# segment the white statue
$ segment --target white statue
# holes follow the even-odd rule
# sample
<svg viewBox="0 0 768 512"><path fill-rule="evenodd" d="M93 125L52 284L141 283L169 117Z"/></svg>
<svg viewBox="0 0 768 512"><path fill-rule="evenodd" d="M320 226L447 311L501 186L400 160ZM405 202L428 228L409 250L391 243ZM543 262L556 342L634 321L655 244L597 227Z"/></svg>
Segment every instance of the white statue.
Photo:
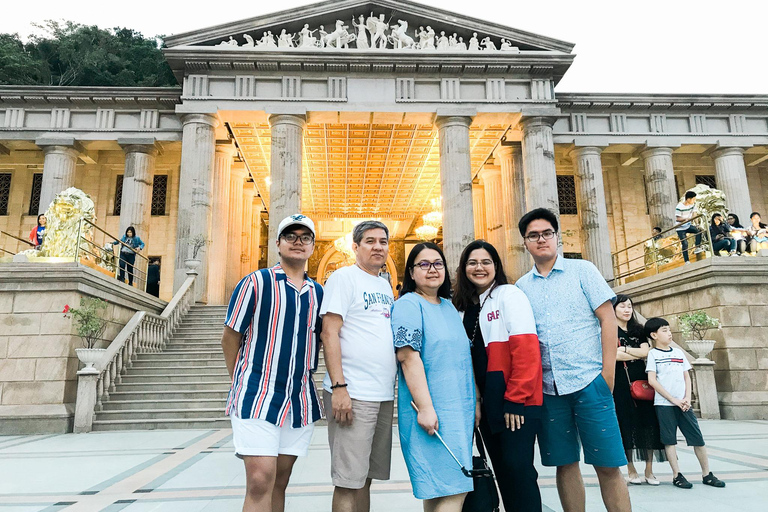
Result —
<svg viewBox="0 0 768 512"><path fill-rule="evenodd" d="M282 29L282 30L278 38L278 47L281 48L294 47L293 42L293 38L292 34L286 33L286 29Z"/></svg>
<svg viewBox="0 0 768 512"><path fill-rule="evenodd" d="M492 41L490 37L485 37L481 43L484 47L485 45L485 50L489 51L493 51L497 50L497 49L494 42Z"/></svg>
<svg viewBox="0 0 768 512"><path fill-rule="evenodd" d="M347 28L342 20L337 20L335 31L329 34L325 37L326 46L330 47L341 48L348 48L348 43L355 40L355 35L348 32Z"/></svg>
<svg viewBox="0 0 768 512"><path fill-rule="evenodd" d="M472 37L469 42L468 49L470 51L475 51L480 50L476 31L474 32Z"/></svg>
<svg viewBox="0 0 768 512"><path fill-rule="evenodd" d="M465 51L467 50L467 46L463 39L463 37L459 36L457 46L457 51Z"/></svg>
<svg viewBox="0 0 768 512"><path fill-rule="evenodd" d="M500 50L502 51L506 51L515 53L519 53L520 51L518 47L514 46L512 46L510 41L506 39L502 39L501 42Z"/></svg>
<svg viewBox="0 0 768 512"><path fill-rule="evenodd" d="M421 47L425 49L431 50L435 49L435 33L431 26L427 26L426 31L426 38L425 45Z"/></svg>
<svg viewBox="0 0 768 512"><path fill-rule="evenodd" d="M358 31L356 37L356 47L359 49L369 49L370 47L368 39L367 28L365 22L365 17L361 14L359 17L359 23L355 23L354 18L352 20L352 24Z"/></svg>
<svg viewBox="0 0 768 512"><path fill-rule="evenodd" d="M229 36L229 40L223 41L217 46L238 46L238 42L235 40L233 36Z"/></svg>
<svg viewBox="0 0 768 512"><path fill-rule="evenodd" d="M449 49L449 40L444 31L441 31L437 43L437 50L445 50Z"/></svg>
<svg viewBox="0 0 768 512"><path fill-rule="evenodd" d="M453 33L453 34L449 36L449 49L453 51L455 51L457 47L458 43L457 33Z"/></svg>
<svg viewBox="0 0 768 512"><path fill-rule="evenodd" d="M253 48L255 45L253 38L248 34L243 34L244 39L245 38L247 42L243 46L243 47L248 48Z"/></svg>
<svg viewBox="0 0 768 512"><path fill-rule="evenodd" d="M324 29L324 25L320 25L319 30L318 32L319 36L318 46L321 48L325 48L326 45L325 41L328 34Z"/></svg>
<svg viewBox="0 0 768 512"><path fill-rule="evenodd" d="M310 30L308 25L306 23L300 32L300 39L299 48L313 48L317 46L317 39L313 35L314 31Z"/></svg>
<svg viewBox="0 0 768 512"><path fill-rule="evenodd" d="M385 32L388 27L388 22L384 21L384 14L380 14L379 18L374 17L373 12L371 12L371 16L367 20L367 26L371 34L371 47L382 49L386 48L388 41Z"/></svg>
<svg viewBox="0 0 768 512"><path fill-rule="evenodd" d="M398 20L398 25L391 26L392 31L391 35L393 44L396 49L408 48L412 48L414 44L414 39L407 34L408 23L404 20Z"/></svg>
<svg viewBox="0 0 768 512"><path fill-rule="evenodd" d="M274 37L270 30L263 33L262 38L257 42L257 46L260 47L273 48L277 48L277 44L275 42Z"/></svg>

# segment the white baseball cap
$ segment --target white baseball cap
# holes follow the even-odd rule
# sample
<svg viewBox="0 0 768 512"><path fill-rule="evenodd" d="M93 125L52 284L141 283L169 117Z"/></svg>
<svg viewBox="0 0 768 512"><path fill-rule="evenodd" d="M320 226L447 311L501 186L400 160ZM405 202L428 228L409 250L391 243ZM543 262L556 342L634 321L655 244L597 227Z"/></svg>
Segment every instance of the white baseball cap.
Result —
<svg viewBox="0 0 768 512"><path fill-rule="evenodd" d="M278 231L277 235L278 239L284 231L288 228L292 226L298 225L303 226L307 228L311 231L312 235L315 236L315 227L313 221L308 217L302 214L294 214L287 217L281 221L278 227Z"/></svg>

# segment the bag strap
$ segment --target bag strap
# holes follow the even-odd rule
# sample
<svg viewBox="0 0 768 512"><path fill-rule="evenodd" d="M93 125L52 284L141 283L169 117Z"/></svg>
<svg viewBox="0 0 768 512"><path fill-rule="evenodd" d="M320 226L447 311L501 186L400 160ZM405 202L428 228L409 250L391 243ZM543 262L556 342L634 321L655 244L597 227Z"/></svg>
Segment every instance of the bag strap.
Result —
<svg viewBox="0 0 768 512"><path fill-rule="evenodd" d="M478 451L486 466L488 466L487 458L481 433L479 428L474 428L475 439L475 443L478 449Z"/></svg>

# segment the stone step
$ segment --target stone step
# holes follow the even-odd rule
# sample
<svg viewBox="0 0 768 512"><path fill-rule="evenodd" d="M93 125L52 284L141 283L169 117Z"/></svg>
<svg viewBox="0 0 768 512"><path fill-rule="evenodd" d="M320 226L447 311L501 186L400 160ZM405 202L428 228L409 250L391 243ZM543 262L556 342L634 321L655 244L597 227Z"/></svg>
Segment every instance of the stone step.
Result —
<svg viewBox="0 0 768 512"><path fill-rule="evenodd" d="M220 333L216 335L196 332L190 332L192 333L181 334L177 333L170 337L169 344L178 341L195 341L212 343L213 342L217 342L220 344L222 337Z"/></svg>
<svg viewBox="0 0 768 512"><path fill-rule="evenodd" d="M211 399L226 400L228 394L228 390L219 391L197 390L171 391L155 390L150 391L117 391L110 393L109 400L116 402L123 401L146 400L186 400Z"/></svg>
<svg viewBox="0 0 768 512"><path fill-rule="evenodd" d="M195 373L182 374L171 372L162 373L158 371L152 374L135 375L132 371L127 374L122 376L122 382L118 387L124 384L142 384L147 383L168 384L172 383L181 384L187 383L191 384L211 382L231 384L227 371L221 372L221 375L201 372Z"/></svg>
<svg viewBox="0 0 768 512"><path fill-rule="evenodd" d="M179 382L175 380L165 382L145 379L145 382L140 381L136 382L124 382L117 386L117 390L122 392L164 390L162 391L169 391L200 390L219 391L223 390L228 391L231 384L229 379L211 380L196 382Z"/></svg>
<svg viewBox="0 0 768 512"><path fill-rule="evenodd" d="M137 419L150 420L183 419L220 418L224 416L224 403L222 402L221 407L207 408L158 409L133 410L125 411L120 410L99 412L96 416L98 420L133 420Z"/></svg>
<svg viewBox="0 0 768 512"><path fill-rule="evenodd" d="M181 418L161 420L132 419L122 420L102 420L98 419L94 420L93 425L94 431L112 431L135 430L178 429L222 429L231 427L231 423L229 418L224 416L222 411L221 417L215 418Z"/></svg>
<svg viewBox="0 0 768 512"><path fill-rule="evenodd" d="M166 345L165 352L196 350L206 351L208 350L221 352L222 348L220 342L191 342L175 341Z"/></svg>
<svg viewBox="0 0 768 512"><path fill-rule="evenodd" d="M160 353L140 354L134 362L143 361L150 361L174 359L210 359L215 358L223 360L223 353L220 348L218 351L214 350L193 350L188 349L184 350L167 350Z"/></svg>
<svg viewBox="0 0 768 512"><path fill-rule="evenodd" d="M226 367L224 363L223 357L216 359L207 358L185 359L174 358L172 354L166 354L166 357L161 358L154 360L140 360L138 359L133 362L133 370L138 369L154 367L172 367L176 368L183 367L218 367L225 369Z"/></svg>
<svg viewBox="0 0 768 512"><path fill-rule="evenodd" d="M226 405L226 400L212 399L182 400L172 400L142 400L120 401L109 401L104 403L102 409L99 413L106 411L132 411L157 409L170 410L197 409L209 409L218 408L223 412Z"/></svg>
<svg viewBox="0 0 768 512"><path fill-rule="evenodd" d="M193 366L183 367L167 365L166 366L146 367L134 367L129 370L129 374L137 376L152 376L173 374L178 375L216 375L229 376L225 365L219 366L205 366L191 367Z"/></svg>

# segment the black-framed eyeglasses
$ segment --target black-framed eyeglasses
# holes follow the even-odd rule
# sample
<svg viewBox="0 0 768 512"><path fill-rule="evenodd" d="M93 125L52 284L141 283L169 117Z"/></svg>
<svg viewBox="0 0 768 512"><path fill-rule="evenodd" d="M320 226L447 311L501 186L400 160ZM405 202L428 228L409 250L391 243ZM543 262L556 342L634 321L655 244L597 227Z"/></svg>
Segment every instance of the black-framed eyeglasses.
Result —
<svg viewBox="0 0 768 512"><path fill-rule="evenodd" d="M445 267L443 261L427 262L429 261L422 261L415 264L414 263L414 267L417 267L426 272L429 272L430 269L433 268L437 271L443 270Z"/></svg>
<svg viewBox="0 0 768 512"><path fill-rule="evenodd" d="M302 245L308 245L314 242L314 237L310 234L298 235L294 233L289 233L281 235L283 239L287 241L288 243L293 244L298 240L300 240Z"/></svg>
<svg viewBox="0 0 768 512"><path fill-rule="evenodd" d="M550 230L546 230L540 233L530 233L524 237L528 242L537 242L541 239L548 240L553 239L557 232Z"/></svg>

